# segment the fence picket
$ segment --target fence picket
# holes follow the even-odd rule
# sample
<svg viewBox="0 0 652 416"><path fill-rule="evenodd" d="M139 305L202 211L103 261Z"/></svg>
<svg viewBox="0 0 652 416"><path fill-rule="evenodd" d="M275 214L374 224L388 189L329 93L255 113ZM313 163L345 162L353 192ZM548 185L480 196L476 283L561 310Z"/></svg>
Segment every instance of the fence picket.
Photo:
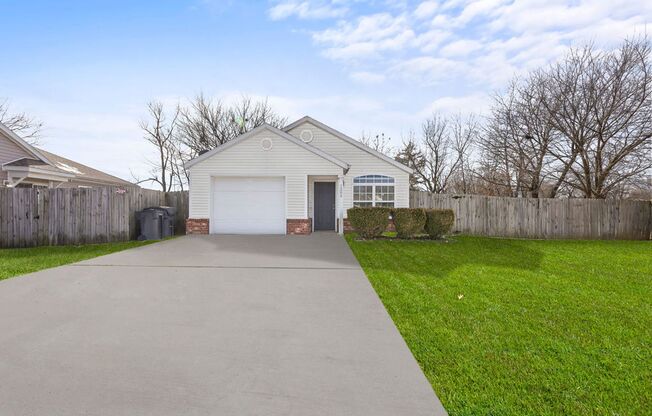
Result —
<svg viewBox="0 0 652 416"><path fill-rule="evenodd" d="M176 192L164 193L159 191L144 189L124 189L109 187L97 188L64 188L54 189L4 188L0 189L0 247L21 247L43 245L83 244L130 240L137 237L135 212L150 206L168 205L177 207L176 229L179 234L185 232L185 222L188 212L188 192Z"/></svg>
<svg viewBox="0 0 652 416"><path fill-rule="evenodd" d="M549 239L631 239L646 240L652 238L652 201L571 199L552 199L516 198L470 195L452 195L432 194L421 191L410 191L410 206L425 208L450 208L455 212L456 218L453 232L486 236Z"/></svg>
<svg viewBox="0 0 652 416"><path fill-rule="evenodd" d="M94 243L135 239L138 232L134 213L149 206L167 205L177 207L176 229L179 234L185 232L185 219L189 216L188 192L164 192L144 189L123 189L107 187L88 189L65 188L61 189L0 189L0 247L23 247L28 246ZM471 195L440 195L419 191L410 191L410 206L426 208L449 208L454 210L456 215L454 231L474 235L527 238L560 239L633 239L646 240L652 238L652 203L647 201L567 199L538 199L495 197Z"/></svg>

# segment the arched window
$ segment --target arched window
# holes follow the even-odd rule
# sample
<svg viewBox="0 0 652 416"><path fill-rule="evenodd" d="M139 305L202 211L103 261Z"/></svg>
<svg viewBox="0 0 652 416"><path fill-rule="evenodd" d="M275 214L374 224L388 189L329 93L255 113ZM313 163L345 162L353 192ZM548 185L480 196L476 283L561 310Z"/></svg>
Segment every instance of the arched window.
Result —
<svg viewBox="0 0 652 416"><path fill-rule="evenodd" d="M369 207L373 206L386 207L394 207L395 201L395 197L394 178L381 175L367 175L355 177L353 181L353 205L356 207Z"/></svg>

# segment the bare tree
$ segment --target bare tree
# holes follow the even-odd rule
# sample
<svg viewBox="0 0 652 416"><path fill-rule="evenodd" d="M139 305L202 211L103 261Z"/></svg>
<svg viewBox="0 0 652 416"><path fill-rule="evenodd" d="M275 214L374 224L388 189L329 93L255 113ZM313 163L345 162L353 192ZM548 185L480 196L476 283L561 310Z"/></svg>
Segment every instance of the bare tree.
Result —
<svg viewBox="0 0 652 416"><path fill-rule="evenodd" d="M446 117L440 114L434 114L422 124L421 136L418 140L414 134L410 134L395 158L413 169L413 185L433 193L456 192L464 192L470 189L471 180L469 171L471 163L471 151L478 132L478 125L474 116L464 119L461 115Z"/></svg>
<svg viewBox="0 0 652 416"><path fill-rule="evenodd" d="M183 179L179 170L182 164L180 157L180 152L175 141L175 136L178 125L179 107L175 107L171 114L167 114L162 103L157 101L148 102L148 111L150 120L144 120L140 122L140 126L144 133L144 139L156 147L157 155L156 160L149 162L152 168L150 172L150 176L136 182L146 182L151 181L159 184L164 192L168 192L172 190L177 186L183 187Z"/></svg>
<svg viewBox="0 0 652 416"><path fill-rule="evenodd" d="M41 122L29 116L25 113L12 113L9 108L8 100L0 101L0 123L3 124L30 144L35 145L39 142L41 130L43 125Z"/></svg>
<svg viewBox="0 0 652 416"><path fill-rule="evenodd" d="M361 135L360 142L366 146L386 155L390 155L394 153L394 149L391 144L391 138L384 135L384 133L372 134L367 134L363 131Z"/></svg>
<svg viewBox="0 0 652 416"><path fill-rule="evenodd" d="M230 106L228 114L229 114L230 125L232 129L231 138L237 137L261 125L266 124L279 128L284 127L287 123L287 118L276 113L266 99L258 101L253 101L250 97L242 96L240 100Z"/></svg>
<svg viewBox="0 0 652 416"><path fill-rule="evenodd" d="M566 135L573 147L577 150L578 156L575 163L571 164L570 170L574 180L571 185L582 192L586 198L605 198L622 185L641 177L652 168L652 69L650 59L650 43L646 37L625 41L623 45L615 51L597 52L589 49L587 53L592 56L589 69L582 86L587 92L590 105L590 122L588 126L588 134L580 136Z"/></svg>
<svg viewBox="0 0 652 416"><path fill-rule="evenodd" d="M560 194L590 198L602 198L626 194L628 190L635 190L652 168L652 82L649 39L644 37L626 41L617 49L603 52L591 45L571 49L563 59L547 68L535 71L524 78L514 80L505 94L495 96L491 113L479 144L482 154L478 175L491 186L503 188L500 192L515 196L556 196Z"/></svg>
<svg viewBox="0 0 652 416"><path fill-rule="evenodd" d="M200 94L187 106L180 109L179 127L178 134L179 138L189 150L189 154L196 155L203 151L211 149L226 142L230 139L230 135L224 125L228 124L228 111L220 101L212 102Z"/></svg>
<svg viewBox="0 0 652 416"><path fill-rule="evenodd" d="M271 107L266 100L260 101L253 101L248 97L244 96L235 104L228 106L217 100L209 100L201 93L186 107L181 108L180 113L178 135L179 140L186 149L184 157L191 158L206 150L210 150L232 139L265 123L279 128L284 126L287 122L286 118L278 115Z"/></svg>
<svg viewBox="0 0 652 416"><path fill-rule="evenodd" d="M494 186L504 188L500 195L540 197L545 181L549 178L555 168L554 159L550 152L551 148L557 136L549 114L542 103L546 100L545 78L536 73L524 80L516 79L511 82L505 94L494 96L492 110L479 143L479 147L482 152L480 178Z"/></svg>
<svg viewBox="0 0 652 416"><path fill-rule="evenodd" d="M480 127L477 117L471 114L464 118L460 113L451 117L452 149L456 163L452 171L451 185L449 191L456 193L466 194L474 192L474 182L472 173L473 167L471 156L479 135Z"/></svg>
<svg viewBox="0 0 652 416"><path fill-rule="evenodd" d="M200 94L185 107L177 105L172 112L166 112L162 103L155 101L148 103L149 120L140 123L145 139L157 148L157 157L156 161L147 161L151 166L149 177L142 179L134 178L136 182L154 182L159 184L165 192L175 189L183 190L189 181L189 174L185 167L186 162L204 152L214 148L254 128L266 123L279 128L286 124L286 119L276 114L265 100L255 102L247 97L242 97L240 101L230 106L226 106L219 100L210 100Z"/></svg>

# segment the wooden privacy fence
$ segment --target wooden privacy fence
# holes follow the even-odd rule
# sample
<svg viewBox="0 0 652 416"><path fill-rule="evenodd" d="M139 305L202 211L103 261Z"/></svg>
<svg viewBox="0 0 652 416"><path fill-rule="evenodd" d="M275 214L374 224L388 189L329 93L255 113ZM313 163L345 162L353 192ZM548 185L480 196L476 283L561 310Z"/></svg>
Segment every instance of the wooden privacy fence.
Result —
<svg viewBox="0 0 652 416"><path fill-rule="evenodd" d="M43 245L59 245L125 241L137 238L137 232L135 212L150 206L170 205L177 207L177 232L184 232L184 220L188 213L187 192L164 193L159 191L135 188L131 189L102 187L96 188L43 189L27 188L0 188L0 247L23 247Z"/></svg>
<svg viewBox="0 0 652 416"><path fill-rule="evenodd" d="M453 209L456 218L453 231L467 234L489 236L546 239L613 239L646 240L651 239L652 229L652 203L648 201L579 199L554 199L498 197L467 195L452 195L432 194L421 191L410 191L410 207Z"/></svg>
<svg viewBox="0 0 652 416"><path fill-rule="evenodd" d="M64 189L0 188L0 247L18 247L93 243L130 240L137 237L136 212L150 206L167 205L177 207L176 229L179 234L185 231L185 220L188 216L188 192L165 192L143 189L126 189L105 187ZM454 209L456 217L454 231L474 235L528 238L559 239L650 239L652 235L652 204L648 201L572 199L547 199L492 197L468 195L442 195L413 190L410 194L410 207Z"/></svg>
<svg viewBox="0 0 652 416"><path fill-rule="evenodd" d="M175 220L175 229L177 234L185 234L185 221L189 215L189 198L188 191L178 191L176 192L172 192L164 193L164 205L169 206L176 207L177 210Z"/></svg>

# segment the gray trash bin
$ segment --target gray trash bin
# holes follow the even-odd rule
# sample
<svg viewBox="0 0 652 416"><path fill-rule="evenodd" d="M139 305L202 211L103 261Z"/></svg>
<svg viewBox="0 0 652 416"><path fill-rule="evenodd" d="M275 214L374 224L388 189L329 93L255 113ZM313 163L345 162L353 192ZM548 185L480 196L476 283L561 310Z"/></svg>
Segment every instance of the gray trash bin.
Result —
<svg viewBox="0 0 652 416"><path fill-rule="evenodd" d="M176 208L163 206L159 207L150 207L138 212L136 216L139 226L139 233L138 240L143 240L160 239L172 236L174 235L174 226L175 222Z"/></svg>

